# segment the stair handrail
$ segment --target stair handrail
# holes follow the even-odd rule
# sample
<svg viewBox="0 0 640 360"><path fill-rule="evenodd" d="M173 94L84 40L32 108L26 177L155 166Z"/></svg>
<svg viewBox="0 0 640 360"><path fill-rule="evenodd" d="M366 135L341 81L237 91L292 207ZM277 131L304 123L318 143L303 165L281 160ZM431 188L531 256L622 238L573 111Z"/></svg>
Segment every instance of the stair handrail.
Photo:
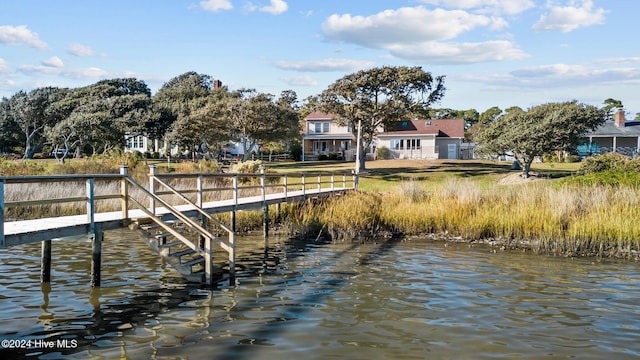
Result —
<svg viewBox="0 0 640 360"><path fill-rule="evenodd" d="M193 207L202 215L208 219L213 221L230 234L233 234L234 232L222 222L218 219L205 211L200 207L183 194L170 185L154 175L153 174L152 178L160 184L167 188L171 192Z"/></svg>
<svg viewBox="0 0 640 360"><path fill-rule="evenodd" d="M157 201L161 204L173 215L182 221L201 235L206 237L212 240L226 251L228 252L232 251L231 247L202 227L166 201L148 191L145 187L135 181L131 177L127 176L127 181L139 189L146 195ZM133 198L129 197L131 199L146 210L146 207ZM192 248L191 244L193 244L189 239L187 245L194 250L200 251Z"/></svg>
<svg viewBox="0 0 640 360"><path fill-rule="evenodd" d="M191 249L197 252L201 256L205 255L204 251L190 240L160 219L150 211L142 204L137 200L133 198L130 198L133 202L136 205L157 224L186 245Z"/></svg>

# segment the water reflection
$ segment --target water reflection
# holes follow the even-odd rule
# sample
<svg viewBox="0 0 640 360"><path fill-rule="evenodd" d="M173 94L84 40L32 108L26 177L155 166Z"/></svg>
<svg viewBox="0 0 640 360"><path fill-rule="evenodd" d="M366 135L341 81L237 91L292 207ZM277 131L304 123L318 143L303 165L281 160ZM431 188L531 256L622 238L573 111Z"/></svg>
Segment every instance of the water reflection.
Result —
<svg viewBox="0 0 640 360"><path fill-rule="evenodd" d="M637 263L557 258L518 253L491 253L488 249L466 245L387 239L364 242L308 242L274 238L246 237L239 239L237 287L224 284L212 290L185 283L129 232L110 232L105 239L102 289L89 288L90 243L54 242L53 283L39 285L39 247L26 247L0 251L0 338L77 339L80 345L77 349L49 352L11 352L16 355L46 358L72 354L84 358L280 359L286 357L365 359L392 358L603 358L630 359L640 356L637 346L640 336L640 311L638 307Z"/></svg>

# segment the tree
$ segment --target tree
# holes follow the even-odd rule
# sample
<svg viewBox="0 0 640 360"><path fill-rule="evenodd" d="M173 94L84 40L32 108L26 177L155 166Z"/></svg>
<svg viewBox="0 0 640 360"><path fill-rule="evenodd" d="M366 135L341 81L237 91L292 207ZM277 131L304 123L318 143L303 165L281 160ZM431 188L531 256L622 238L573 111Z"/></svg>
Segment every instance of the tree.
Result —
<svg viewBox="0 0 640 360"><path fill-rule="evenodd" d="M616 99L610 98L608 98L604 100L603 104L606 105L602 108L605 112L606 110L607 118L611 119L613 115L613 110L616 109L621 109L624 107L621 101Z"/></svg>
<svg viewBox="0 0 640 360"><path fill-rule="evenodd" d="M13 151L16 147L20 145L20 140L18 136L20 132L17 124L14 119L14 115L11 111L12 102L4 96L0 102L0 153L7 153Z"/></svg>
<svg viewBox="0 0 640 360"><path fill-rule="evenodd" d="M249 153L254 147L268 142L294 139L298 134L298 113L291 107L292 103L285 99L276 104L273 94L259 93L252 89L242 89L237 91L230 97L226 107L226 121L230 124L231 138L241 143L244 151L243 161L248 160ZM286 93L285 97L291 100L291 93Z"/></svg>
<svg viewBox="0 0 640 360"><path fill-rule="evenodd" d="M47 129L48 140L54 148L63 149L65 154L71 153L72 148L86 148L94 154L122 146L125 140L125 136L135 136L145 134L149 122L153 120L152 105L149 87L143 82L133 78L103 80L91 85L69 91L66 96L53 104L52 111L61 120Z"/></svg>
<svg viewBox="0 0 640 360"><path fill-rule="evenodd" d="M606 111L593 106L581 104L574 100L569 102L544 104L532 107L525 111L518 107L511 107L492 122L487 125L477 134L476 139L479 144L478 152L490 155L503 155L511 153L522 167L522 177L527 178L534 158L555 151L574 151L580 141L581 136L588 131L593 130L606 121Z"/></svg>
<svg viewBox="0 0 640 360"><path fill-rule="evenodd" d="M369 148L377 132L386 127L391 127L396 122L407 118L413 113L425 110L431 104L439 101L445 93L444 76L433 77L429 72L425 72L421 67L398 67L386 66L367 70L362 70L339 79L322 92L319 98L321 110L332 115L338 124L344 126L351 126L355 135L359 129L362 137L361 152ZM365 170L365 156L360 156L359 168Z"/></svg>
<svg viewBox="0 0 640 360"><path fill-rule="evenodd" d="M28 159L32 158L34 154L43 144L45 140L44 134L44 130L46 126L55 124L59 120L52 110L52 104L64 96L67 90L54 87L36 88L28 93L21 91L12 96L7 103L2 106L3 113L6 112L2 117L13 122L20 131L22 140L24 144L24 158Z"/></svg>
<svg viewBox="0 0 640 360"><path fill-rule="evenodd" d="M177 145L194 153L196 152L204 154L211 150L218 149L226 142L230 139L230 124L225 121L225 105L227 100L230 95L225 89L215 89L199 97L195 97L184 103L177 118L171 126L171 130L167 135L167 140Z"/></svg>
<svg viewBox="0 0 640 360"><path fill-rule="evenodd" d="M189 71L173 78L163 85L153 98L153 113L155 117L148 125L146 131L153 138L159 138L167 134L167 140L190 150L201 140L194 137L198 133L189 122L194 119L193 116L199 116L193 114L199 104L208 104L207 109L203 110L200 114L212 111L211 104L212 99L208 98L214 89L214 80L210 75L202 74L193 71Z"/></svg>

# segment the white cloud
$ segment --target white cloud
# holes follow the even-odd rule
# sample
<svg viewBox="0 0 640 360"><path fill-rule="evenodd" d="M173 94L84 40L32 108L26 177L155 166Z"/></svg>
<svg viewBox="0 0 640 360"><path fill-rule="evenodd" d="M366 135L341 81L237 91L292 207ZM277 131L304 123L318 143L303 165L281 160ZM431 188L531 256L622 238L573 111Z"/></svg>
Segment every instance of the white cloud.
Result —
<svg viewBox="0 0 640 360"><path fill-rule="evenodd" d="M277 15L286 12L288 9L288 4L283 0L270 0L270 5L261 7L260 11L269 13L275 15Z"/></svg>
<svg viewBox="0 0 640 360"><path fill-rule="evenodd" d="M5 88L12 88L16 85L15 81L8 79L0 79L0 86L4 87Z"/></svg>
<svg viewBox="0 0 640 360"><path fill-rule="evenodd" d="M610 58L602 59L595 61L596 63L609 64L633 63L640 63L640 57L629 57L627 58L619 57L617 58Z"/></svg>
<svg viewBox="0 0 640 360"><path fill-rule="evenodd" d="M87 68L73 69L65 70L63 74L66 77L79 79L92 78L103 78L110 74L106 71L98 68L93 67Z"/></svg>
<svg viewBox="0 0 640 360"><path fill-rule="evenodd" d="M374 62L367 61L344 59L323 59L325 60L307 61L275 61L273 64L280 69L285 70L289 70L305 72L320 72L343 71L355 71L374 66Z"/></svg>
<svg viewBox="0 0 640 360"><path fill-rule="evenodd" d="M6 60L0 58L0 73L8 73L10 70L8 65L7 64Z"/></svg>
<svg viewBox="0 0 640 360"><path fill-rule="evenodd" d="M42 61L42 64L45 66L57 68L61 68L64 67L64 63L63 62L60 58L56 56L53 56L50 58Z"/></svg>
<svg viewBox="0 0 640 360"><path fill-rule="evenodd" d="M108 72L98 68L93 67L89 68L85 68L73 69L61 67L34 65L25 65L19 67L17 70L26 75L57 75L68 78L79 79L90 79L101 78L107 76Z"/></svg>
<svg viewBox="0 0 640 360"><path fill-rule="evenodd" d="M551 64L519 69L506 74L487 76L469 76L464 80L475 82L489 83L507 89L516 89L523 90L528 88L531 89L572 88L608 84L619 85L640 83L640 68L626 67L620 67L604 68L581 65L561 64ZM571 97L571 93L566 96Z"/></svg>
<svg viewBox="0 0 640 360"><path fill-rule="evenodd" d="M11 45L15 46L20 45L28 46L43 50L48 48L47 44L40 40L38 34L28 29L26 25L16 26L5 25L0 27L0 43L7 45Z"/></svg>
<svg viewBox="0 0 640 360"><path fill-rule="evenodd" d="M605 20L605 14L607 11L601 8L594 8L593 0L572 0L568 6L560 6L552 5L549 13L541 16L537 23L533 25L533 30L538 31L555 31L570 32L581 27L586 27L594 25L603 24Z"/></svg>
<svg viewBox="0 0 640 360"><path fill-rule="evenodd" d="M387 10L371 16L353 16L349 14L339 15L335 14L330 16L322 25L322 30L327 38L334 41L340 41L353 43L368 47L380 48L401 43L413 43L438 40L448 40L481 26L494 26L499 20L480 15L476 15L460 10L447 11L442 9L428 10L421 6L411 8L407 7L396 10Z"/></svg>
<svg viewBox="0 0 640 360"><path fill-rule="evenodd" d="M318 85L317 81L312 78L309 76L300 76L296 77L284 77L280 79L291 86L316 86Z"/></svg>
<svg viewBox="0 0 640 360"><path fill-rule="evenodd" d="M106 55L104 54L99 54L92 48L88 46L81 44L75 43L70 45L67 49L67 52L73 55L80 57L104 56Z"/></svg>
<svg viewBox="0 0 640 360"><path fill-rule="evenodd" d="M324 23L322 28L326 37L330 40L352 43L366 47L387 50L395 57L416 61L443 64L465 64L481 62L522 59L529 56L517 48L513 42L501 40L477 42L450 43L445 42L482 26L492 30L497 30L509 26L502 17L490 17L472 14L462 10L446 10L440 9L430 10L419 6L411 8L406 7L395 10L387 10L371 16L332 15Z"/></svg>
<svg viewBox="0 0 640 360"><path fill-rule="evenodd" d="M503 14L516 15L536 6L534 0L420 0L421 3L431 4L448 8L466 9L470 9L485 13Z"/></svg>
<svg viewBox="0 0 640 360"><path fill-rule="evenodd" d="M221 10L230 10L234 7L233 6L230 1L231 0L205 0L207 1L202 1L199 3L201 8L205 10L213 12L217 12Z"/></svg>
<svg viewBox="0 0 640 360"><path fill-rule="evenodd" d="M521 50L516 48L514 42L498 40L492 41L473 43L457 43L427 42L417 45L398 45L390 47L391 54L397 57L435 64L466 64L512 60L520 60L530 56Z"/></svg>

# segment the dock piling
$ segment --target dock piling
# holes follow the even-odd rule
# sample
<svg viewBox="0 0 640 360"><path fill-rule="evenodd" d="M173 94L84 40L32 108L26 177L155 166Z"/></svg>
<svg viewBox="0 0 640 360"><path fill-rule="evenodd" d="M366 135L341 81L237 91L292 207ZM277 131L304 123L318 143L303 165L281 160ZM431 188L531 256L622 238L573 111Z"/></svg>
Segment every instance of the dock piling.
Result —
<svg viewBox="0 0 640 360"><path fill-rule="evenodd" d="M101 226L97 225L95 229L93 236L92 257L91 285L91 287L101 287L101 255L102 243L104 235Z"/></svg>
<svg viewBox="0 0 640 360"><path fill-rule="evenodd" d="M51 240L43 240L42 243L41 266L41 283L49 283L51 280L51 254L52 248L51 250L52 243L51 245Z"/></svg>

